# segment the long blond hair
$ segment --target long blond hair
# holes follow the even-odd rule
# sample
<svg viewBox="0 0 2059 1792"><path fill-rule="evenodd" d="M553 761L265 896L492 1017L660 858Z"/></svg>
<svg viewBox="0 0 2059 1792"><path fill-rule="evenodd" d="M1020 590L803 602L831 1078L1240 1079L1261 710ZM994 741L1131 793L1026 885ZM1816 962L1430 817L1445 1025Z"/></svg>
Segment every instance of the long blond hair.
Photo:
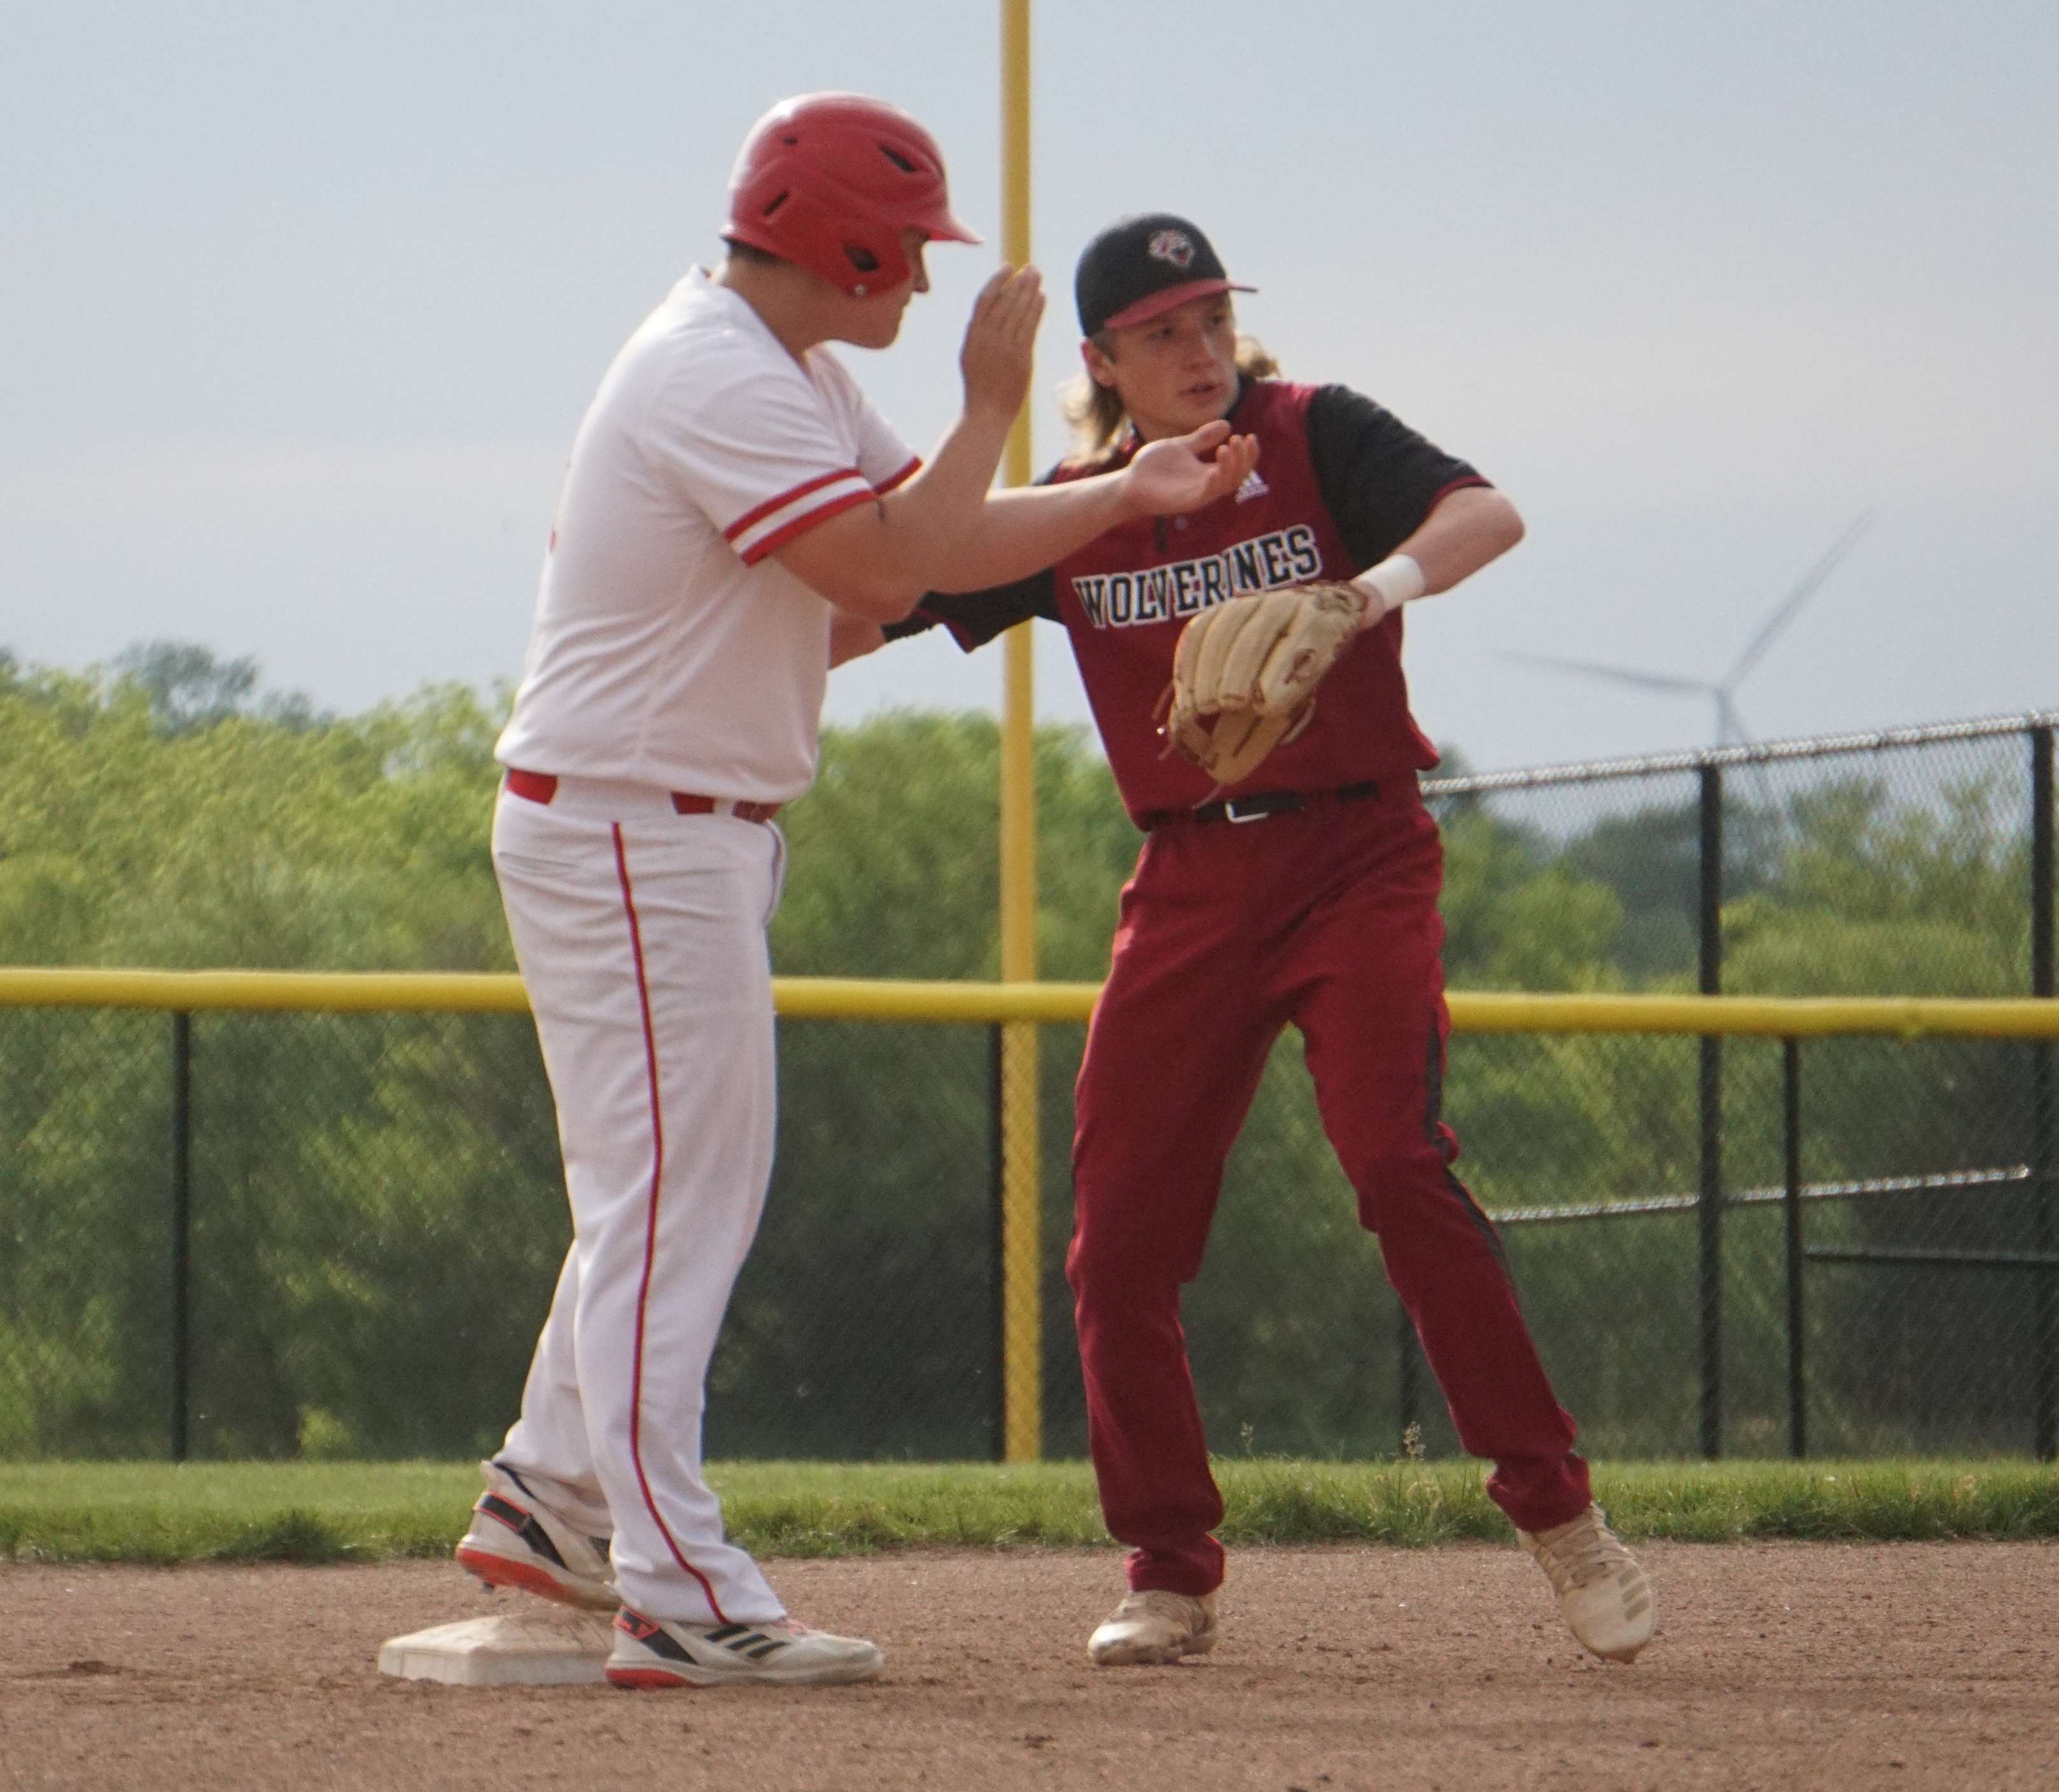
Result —
<svg viewBox="0 0 2059 1792"><path fill-rule="evenodd" d="M1061 411L1073 432L1074 450L1067 464L1077 467L1089 466L1109 459L1131 422L1122 400L1113 388L1101 384L1084 372L1064 384L1060 395ZM1276 359L1255 337L1240 333L1237 338L1235 366L1241 379L1272 378L1280 372ZM1113 338L1105 329L1089 339L1104 355L1110 353Z"/></svg>

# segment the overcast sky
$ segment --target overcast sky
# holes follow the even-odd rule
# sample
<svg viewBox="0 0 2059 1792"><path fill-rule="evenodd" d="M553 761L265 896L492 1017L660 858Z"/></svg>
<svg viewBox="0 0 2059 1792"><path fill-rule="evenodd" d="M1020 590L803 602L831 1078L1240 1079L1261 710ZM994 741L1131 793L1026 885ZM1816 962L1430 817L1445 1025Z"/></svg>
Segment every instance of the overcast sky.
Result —
<svg viewBox="0 0 2059 1792"><path fill-rule="evenodd" d="M2059 706L2052 619L2059 574L2059 11L2051 2L1400 6L1037 0L1034 245L1054 287L1037 383L1039 466L1064 447L1052 393L1077 365L1069 269L1085 237L1120 213L1167 207L1195 217L1254 296L1241 314L1295 376L1354 384L1484 469L1524 512L1529 540L1467 587L1410 611L1410 676L1425 728L1491 767L1701 743L1712 731L1707 701L1615 691L1506 657L1563 654L1688 677L1720 678L1784 592L1862 512L1878 520L1737 692L1761 738ZM917 113L944 144L959 213L999 240L998 18L975 0L842 4L145 3L10 0L0 39L0 642L30 662L82 667L151 637L200 641L344 711L444 679L485 686L519 670L556 483L578 420L619 343L689 265L712 260L736 143L773 100L823 86L869 90ZM994 249L940 248L898 346L849 360L878 404L926 450L956 410L955 344ZM845 722L892 705L998 706L1000 653L966 658L934 637L838 673L828 716ZM1044 631L1039 715L1085 716L1061 635Z"/></svg>

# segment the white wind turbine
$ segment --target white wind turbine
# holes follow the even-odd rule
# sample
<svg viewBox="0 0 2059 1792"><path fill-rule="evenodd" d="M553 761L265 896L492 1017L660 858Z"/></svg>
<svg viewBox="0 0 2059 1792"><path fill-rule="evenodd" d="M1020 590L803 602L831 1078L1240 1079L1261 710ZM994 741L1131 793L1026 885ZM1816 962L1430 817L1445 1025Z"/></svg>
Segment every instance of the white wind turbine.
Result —
<svg viewBox="0 0 2059 1792"><path fill-rule="evenodd" d="M1680 677L1589 661L1515 652L1506 653L1503 657L1636 687L1671 694L1708 695L1714 703L1717 747L1752 744L1735 701L1735 691L1778 636L1874 520L1874 512L1862 513L1779 600L1722 678L1715 680Z"/></svg>

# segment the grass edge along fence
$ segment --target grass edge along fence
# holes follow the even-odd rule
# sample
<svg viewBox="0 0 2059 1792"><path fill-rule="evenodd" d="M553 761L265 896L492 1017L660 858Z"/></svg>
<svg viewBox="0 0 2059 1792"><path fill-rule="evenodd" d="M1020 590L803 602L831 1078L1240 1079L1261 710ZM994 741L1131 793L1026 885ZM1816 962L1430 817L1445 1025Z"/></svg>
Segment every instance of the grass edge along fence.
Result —
<svg viewBox="0 0 2059 1792"><path fill-rule="evenodd" d="M469 1461L379 1463L55 1463L0 1465L0 1563L359 1563L446 1559L478 1487ZM1595 1483L1616 1527L1631 1539L1712 1543L1758 1541L2032 1540L2059 1536L2059 1475L2021 1460L1597 1463ZM761 1556L828 1558L902 1549L1109 1547L1086 1463L717 1462L708 1465L732 1539ZM1368 1544L1406 1547L1507 1540L1507 1520L1485 1497L1481 1465L1468 1462L1337 1463L1231 1456L1214 1463L1227 1503L1222 1536L1236 1545Z"/></svg>
<svg viewBox="0 0 2059 1792"><path fill-rule="evenodd" d="M2059 1104L2053 1100L2053 1041L2059 1039L2059 1002L2052 999L1839 998L1456 993L1449 998L1454 1031L1479 1034L1635 1034L1699 1037L1706 1051L1727 1036L1782 1041L1785 1177L1780 1188L1727 1193L1721 1172L1718 1081L1702 1077L1703 1170L1696 1193L1583 1209L1516 1210L1495 1215L1501 1228L1633 1215L1677 1206L1695 1211L1700 1240L1702 1454L1722 1455L1722 1214L1729 1205L1778 1201L1785 1214L1789 1455L1807 1455L1803 1313L1806 1266L1812 1261L2033 1274L2037 1280L2035 1356L2030 1368L2037 1457L2048 1462L2059 1454ZM1965 1186L1968 1173L1810 1185L1801 1180L1802 1042L1812 1039L1858 1037L2011 1039L2034 1042L2032 1129L2023 1162L1975 1174L2026 1185L2037 1197L2038 1229L2033 1249L2002 1252L1826 1249L1808 1245L1802 1218L1806 1204L1878 1194L1942 1192ZM186 1460L189 1408L193 1014L203 1011L526 1013L527 994L516 975L161 971L0 967L0 1007L129 1008L164 1011L169 1018L170 1136L166 1141L171 1388L167 1430L170 1459ZM986 1025L990 1031L991 1184L998 1221L997 1285L1007 1290L997 1336L996 1456L1018 1460L1010 1441L1041 1432L1042 1316L1035 1267L1037 1229L1007 1210L1016 1196L1002 1157L1003 1113L1006 1091L998 1070L1004 1025L1086 1021L1099 991L1092 983L988 984L829 978L775 978L777 1010L788 1018ZM1421 1376L1412 1338L1404 1337L1399 1357L1403 1432L1420 1409Z"/></svg>

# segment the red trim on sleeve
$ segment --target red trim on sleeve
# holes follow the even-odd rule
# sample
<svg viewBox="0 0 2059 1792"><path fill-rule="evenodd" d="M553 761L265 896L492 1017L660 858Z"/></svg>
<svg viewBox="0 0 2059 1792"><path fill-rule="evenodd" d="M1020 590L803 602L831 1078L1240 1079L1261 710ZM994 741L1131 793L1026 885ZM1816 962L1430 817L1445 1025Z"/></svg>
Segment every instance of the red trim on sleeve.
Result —
<svg viewBox="0 0 2059 1792"><path fill-rule="evenodd" d="M1425 516L1446 497L1458 490L1471 488L1493 488L1491 482L1476 472L1454 479L1441 488L1432 496L1425 510Z"/></svg>
<svg viewBox="0 0 2059 1792"><path fill-rule="evenodd" d="M942 628L950 635L962 651L970 653L986 643L973 635L965 625L939 613L926 603L918 603L906 620L913 621L919 618L930 626Z"/></svg>
<svg viewBox="0 0 2059 1792"><path fill-rule="evenodd" d="M818 476L756 506L724 530L725 539L731 542L759 521L811 492L846 479L863 477L855 467Z"/></svg>
<svg viewBox="0 0 2059 1792"><path fill-rule="evenodd" d="M919 456L916 456L882 484L876 487L875 490L878 495L883 496L896 489L914 475L922 468L922 461Z"/></svg>
<svg viewBox="0 0 2059 1792"><path fill-rule="evenodd" d="M869 488L864 492L846 494L790 521L739 555L745 565L751 567L799 534L858 504L875 501L878 495Z"/></svg>

